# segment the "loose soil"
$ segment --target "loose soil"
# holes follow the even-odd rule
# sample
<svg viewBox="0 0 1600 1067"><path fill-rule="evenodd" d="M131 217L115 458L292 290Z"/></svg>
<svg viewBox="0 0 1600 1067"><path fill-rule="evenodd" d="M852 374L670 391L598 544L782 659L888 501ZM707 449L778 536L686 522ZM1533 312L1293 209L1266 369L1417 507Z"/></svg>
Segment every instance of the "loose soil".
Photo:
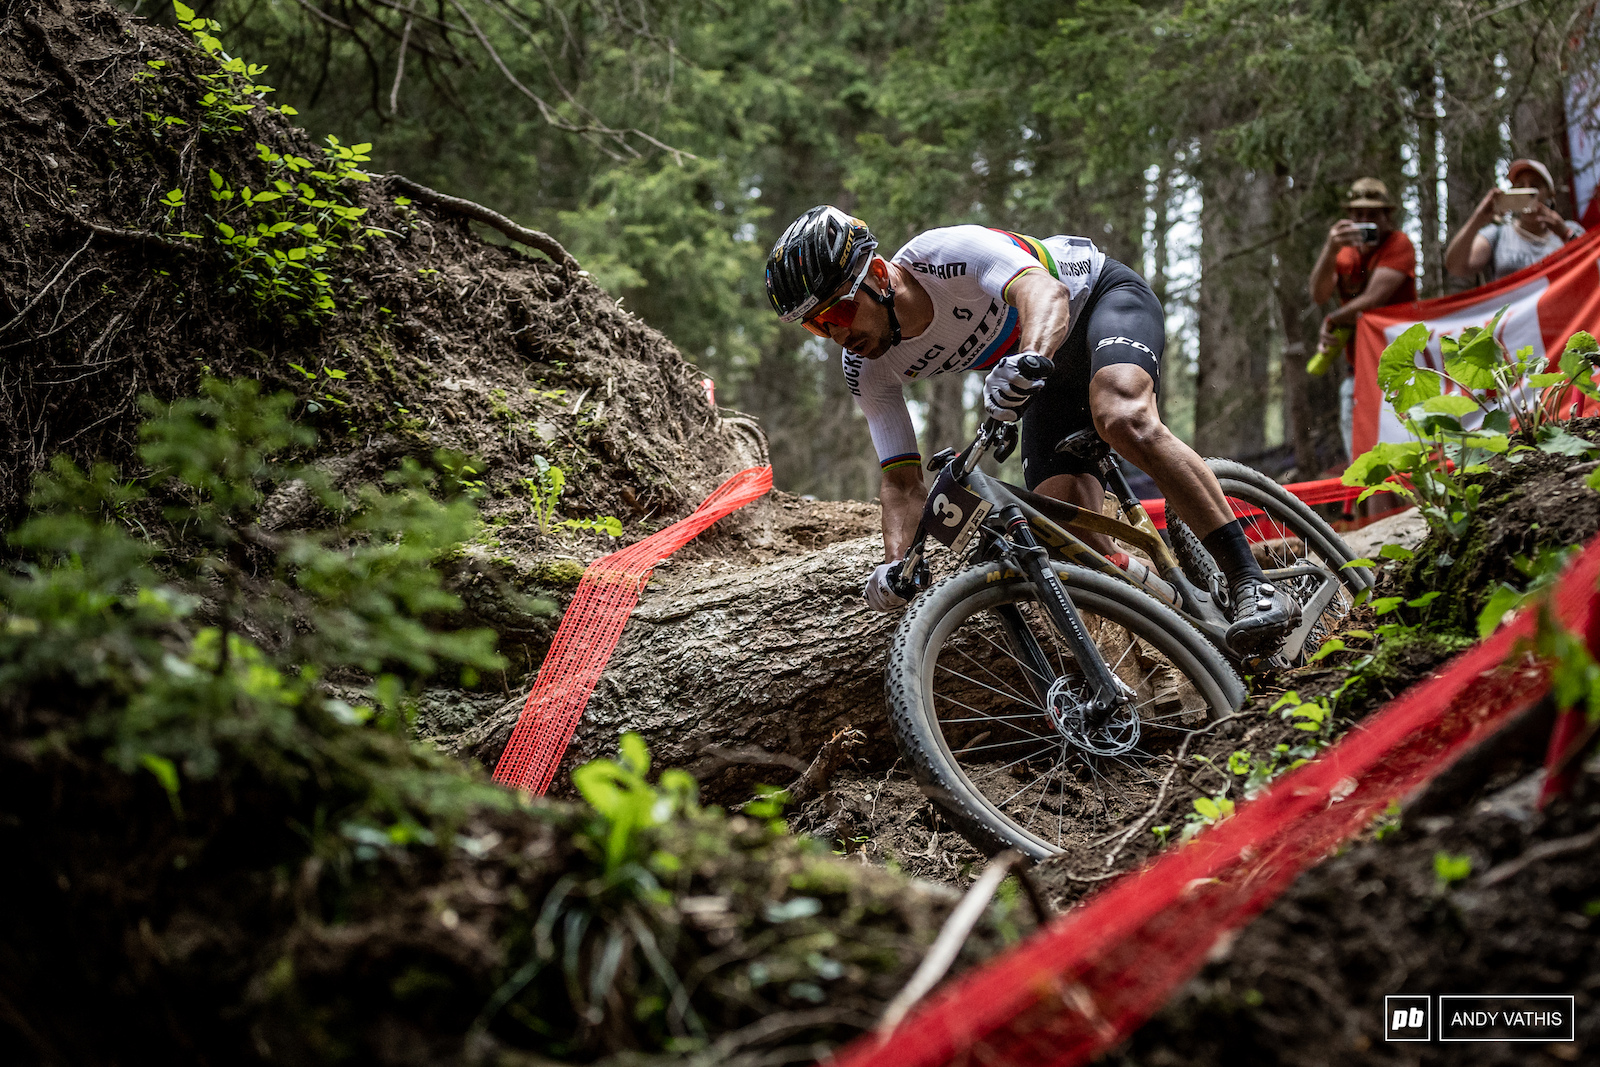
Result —
<svg viewBox="0 0 1600 1067"><path fill-rule="evenodd" d="M612 547L604 535L537 527L526 484L541 457L567 471L561 518L618 517L628 543L684 515L727 475L765 460L765 441L751 419L709 406L694 367L580 274L480 238L457 216L399 207L381 177L359 193L371 221L396 234L344 262L336 317L286 329L216 283L227 267L217 254L149 238L170 225L160 196L177 185L201 198L209 169L260 185L256 142L311 155L317 146L280 117L252 111L232 139L201 135L196 75L210 68L184 38L89 0L12 2L0 20L0 138L11 147L0 189L0 514L22 514L30 479L56 454L133 463L141 394L163 401L194 393L202 374L252 377L298 396L297 413L322 434L310 455L342 487L372 480L407 457L481 485L485 529L453 565L462 623L493 626L513 664L502 677L464 688L438 679L422 699L417 733L446 747L516 705L556 626L532 601L567 602L586 562ZM468 1030L525 957L529 920L569 871L592 864L574 833L582 814L568 805L480 813L461 830L470 847L377 856L356 872L325 870L288 828L316 818L255 781L188 798L201 817L175 830L166 797L150 779L115 774L94 751L51 752L43 705L21 701L6 708L0 846L16 865L0 891L0 1049L12 1063L122 1063L129 1047L163 1048L175 1060L438 1062L649 1062L661 1043L635 1026L625 992L573 1024L557 1046ZM1539 731L1531 725L1466 777L1414 801L1395 835L1360 843L1307 875L1118 1055L1126 1063L1444 1062L1435 1049L1386 1047L1374 1027L1384 993L1509 990L1578 993L1585 1050L1596 1039L1592 851L1547 858L1492 886L1483 872L1600 824L1593 792L1541 816L1527 810L1528 774L1538 762ZM697 862L651 921L682 931L669 950L712 1027L702 1063L812 1058L872 1025L984 858L951 830L882 746L845 747L840 768L789 816L794 837L773 837L756 818L713 819L681 850ZM1522 581L1512 557L1583 541L1600 529L1600 496L1582 484L1590 464L1535 453L1486 477L1480 526L1459 546L1430 536L1410 563L1381 568L1379 596L1446 590L1431 618L1467 635L1496 584ZM1302 739L1271 707L1287 689L1311 698L1340 690L1371 641L1345 634L1348 650L1282 676L1258 678L1248 706L1190 748L1210 761L1178 775L1159 809L1136 797L1036 878L1053 908L1066 908L1159 848L1145 827L1106 864L1109 832L1180 822L1197 797L1228 787L1227 756ZM877 507L774 496L685 548L678 566L760 567L876 534ZM1348 725L1440 666L1466 638L1391 641L1340 696L1337 714ZM1031 928L1023 910L1003 902L966 949L965 967ZM312 501L288 489L269 503L264 521L285 530L315 519ZM1433 855L1470 854L1475 875L1452 889L1435 884ZM187 124L156 133L139 119L151 105ZM881 705L859 710L868 733L882 726ZM153 59L169 64L158 78L134 81ZM570 993L549 975L551 1004Z"/></svg>

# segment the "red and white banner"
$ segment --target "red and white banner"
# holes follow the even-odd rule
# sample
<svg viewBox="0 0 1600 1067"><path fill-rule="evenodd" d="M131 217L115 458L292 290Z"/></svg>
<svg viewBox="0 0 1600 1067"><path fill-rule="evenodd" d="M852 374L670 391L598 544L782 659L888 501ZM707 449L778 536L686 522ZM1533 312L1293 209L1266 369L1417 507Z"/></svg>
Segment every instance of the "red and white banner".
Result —
<svg viewBox="0 0 1600 1067"><path fill-rule="evenodd" d="M1600 199L1594 195L1600 183L1600 82L1594 70L1575 72L1568 80L1565 96L1568 158L1573 197L1578 219L1587 229L1600 225Z"/></svg>
<svg viewBox="0 0 1600 1067"><path fill-rule="evenodd" d="M1385 346L1418 321L1428 324L1432 338L1426 353L1418 359L1442 371L1439 337L1473 326L1487 326L1501 307L1510 306L1497 329L1497 335L1511 352L1532 345L1535 355L1558 358L1567 338L1581 329L1600 335L1600 232L1598 228L1567 244L1560 252L1496 282L1448 297L1389 306L1362 314L1354 340L1355 372L1354 454L1359 456L1379 441L1408 441L1395 411L1384 401L1377 382L1378 361Z"/></svg>

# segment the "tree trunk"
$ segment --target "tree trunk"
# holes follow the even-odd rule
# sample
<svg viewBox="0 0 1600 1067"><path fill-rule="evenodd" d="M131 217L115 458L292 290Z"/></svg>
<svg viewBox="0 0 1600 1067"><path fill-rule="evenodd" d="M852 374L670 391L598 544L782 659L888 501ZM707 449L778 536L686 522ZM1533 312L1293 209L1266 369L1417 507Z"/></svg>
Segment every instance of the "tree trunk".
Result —
<svg viewBox="0 0 1600 1067"><path fill-rule="evenodd" d="M1199 314L1199 369L1196 383L1195 446L1201 454L1241 458L1255 457L1264 451L1272 293L1269 249L1261 244L1271 222L1272 182L1267 174L1244 174L1219 167L1204 179L1201 218L1202 239Z"/></svg>
<svg viewBox="0 0 1600 1067"><path fill-rule="evenodd" d="M1419 220L1421 233L1420 262L1418 278L1418 295L1422 300L1443 294L1446 274L1443 263L1444 244L1440 240L1439 165L1438 140L1439 124L1437 119L1424 118L1419 121L1418 162L1419 166L1418 189ZM1431 81L1425 97L1418 96L1432 105Z"/></svg>
<svg viewBox="0 0 1600 1067"><path fill-rule="evenodd" d="M882 557L879 537L867 535L761 565L741 565L726 559L668 561L649 583L596 690L556 776L556 783L569 783L572 766L614 753L621 730L637 731L647 742L657 765L681 767L696 775L713 801L743 800L757 781L787 787L840 729L855 728L866 736L856 756L885 765L894 759L883 694L886 651L899 615L872 611L861 596L863 578ZM446 746L493 767L506 743L522 707L518 698ZM847 510L852 531L876 524L877 508L862 503L824 506ZM754 504L783 519L807 511L802 502ZM824 521L819 538L831 535Z"/></svg>
<svg viewBox="0 0 1600 1067"><path fill-rule="evenodd" d="M928 404L922 451L924 459L947 447L962 448L966 442L966 415L965 392L967 376L959 374L946 374L933 377L927 381Z"/></svg>
<svg viewBox="0 0 1600 1067"><path fill-rule="evenodd" d="M1479 83L1494 76L1490 73L1453 71L1446 75L1447 100L1453 101L1440 125L1443 136L1444 158L1448 161L1446 211L1448 232L1452 235L1465 223L1486 191L1496 180L1496 163L1503 149L1496 115L1475 113L1467 101L1487 95ZM1477 285L1480 279L1459 279L1447 277L1444 284L1447 292L1459 292Z"/></svg>
<svg viewBox="0 0 1600 1067"><path fill-rule="evenodd" d="M1284 333L1282 371L1285 436L1294 449L1296 478L1310 480L1344 459L1338 407L1339 372L1313 377L1305 371L1306 360L1316 347L1322 311L1310 303L1307 274L1320 249L1325 233L1321 219L1298 225L1309 184L1304 179L1291 184L1285 175L1277 178L1279 211L1288 232L1275 243L1274 284L1280 323Z"/></svg>

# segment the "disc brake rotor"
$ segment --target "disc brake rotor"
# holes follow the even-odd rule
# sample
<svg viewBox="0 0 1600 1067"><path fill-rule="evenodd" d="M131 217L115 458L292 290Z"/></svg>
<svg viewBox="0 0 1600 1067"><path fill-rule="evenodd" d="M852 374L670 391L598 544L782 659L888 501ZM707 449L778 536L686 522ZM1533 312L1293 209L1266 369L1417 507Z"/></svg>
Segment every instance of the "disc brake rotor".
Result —
<svg viewBox="0 0 1600 1067"><path fill-rule="evenodd" d="M1086 679L1076 673L1056 678L1048 692L1047 713L1053 725L1068 743L1081 750L1098 756L1114 756L1123 754L1136 747L1140 739L1141 723L1136 707L1131 699L1122 700L1098 727L1090 724L1089 705L1091 697Z"/></svg>

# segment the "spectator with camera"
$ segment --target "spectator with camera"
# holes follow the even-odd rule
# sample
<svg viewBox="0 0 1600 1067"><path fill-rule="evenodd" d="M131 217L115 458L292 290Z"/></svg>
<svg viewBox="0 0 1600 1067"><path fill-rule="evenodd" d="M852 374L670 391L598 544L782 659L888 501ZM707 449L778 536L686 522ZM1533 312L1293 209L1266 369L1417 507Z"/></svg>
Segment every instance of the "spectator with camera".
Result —
<svg viewBox="0 0 1600 1067"><path fill-rule="evenodd" d="M1308 362L1308 372L1324 374L1343 352L1351 371L1340 385L1341 429L1347 456L1352 451L1354 398L1353 360L1348 346L1361 312L1394 304L1416 300L1416 253L1410 238L1394 227L1393 203L1382 180L1363 177L1352 183L1345 206L1347 215L1333 224L1310 276L1310 294L1313 302L1320 305L1337 295L1340 307L1323 318L1317 354Z"/></svg>
<svg viewBox="0 0 1600 1067"><path fill-rule="evenodd" d="M1558 251L1568 240L1585 232L1578 223L1564 220L1554 208L1554 183L1547 168L1537 160L1517 159L1508 168L1509 190L1490 188L1461 229L1452 238L1445 252L1445 268L1454 277L1465 280L1485 271L1492 282L1526 267Z"/></svg>

